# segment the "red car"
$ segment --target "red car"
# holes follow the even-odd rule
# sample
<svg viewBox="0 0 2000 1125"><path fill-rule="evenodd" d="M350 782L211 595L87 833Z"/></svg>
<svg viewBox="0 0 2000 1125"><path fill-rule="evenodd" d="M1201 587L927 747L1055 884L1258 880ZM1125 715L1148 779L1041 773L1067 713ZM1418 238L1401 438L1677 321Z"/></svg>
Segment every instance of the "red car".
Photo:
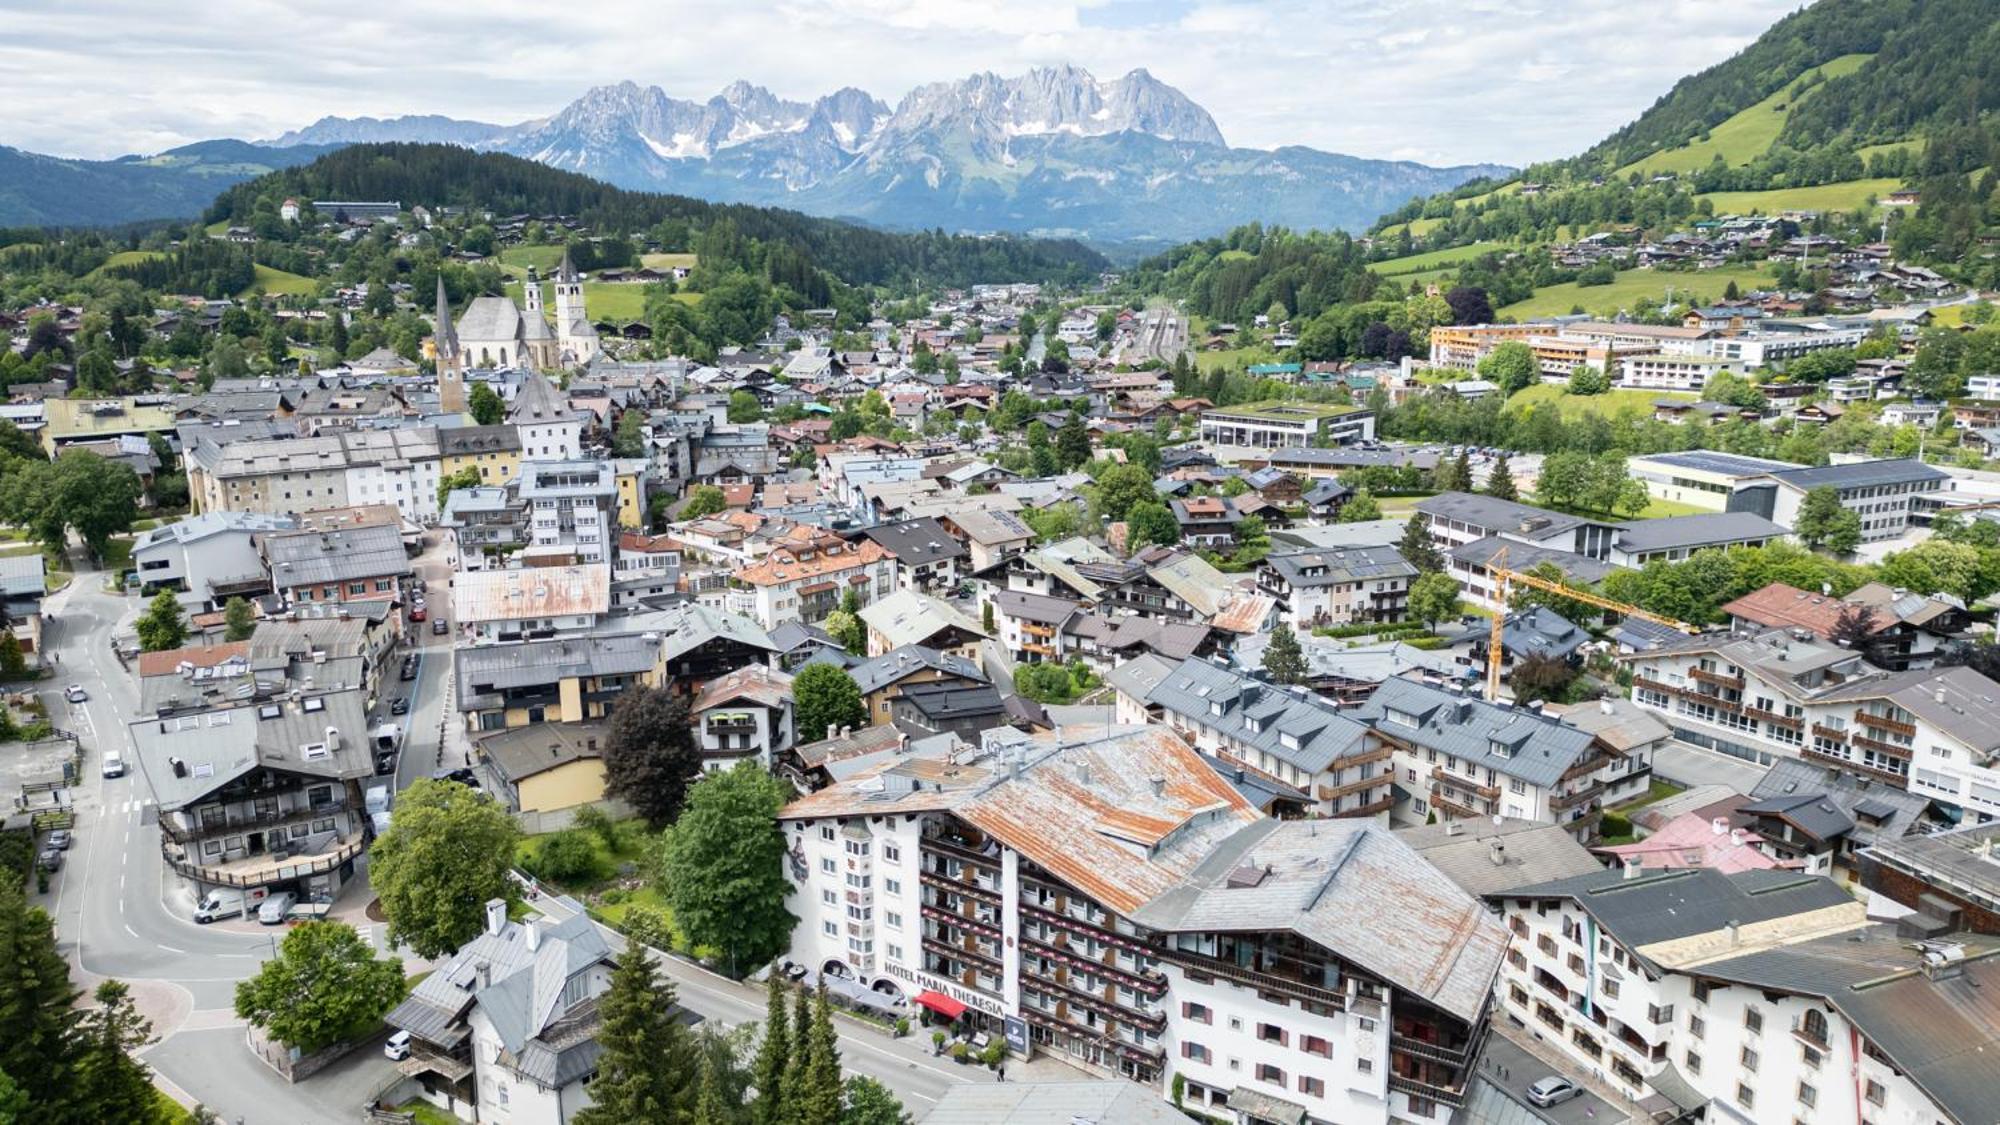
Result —
<svg viewBox="0 0 2000 1125"><path fill-rule="evenodd" d="M426 620L426 609L422 606L415 606L409 610L408 619L413 622L421 622Z"/></svg>

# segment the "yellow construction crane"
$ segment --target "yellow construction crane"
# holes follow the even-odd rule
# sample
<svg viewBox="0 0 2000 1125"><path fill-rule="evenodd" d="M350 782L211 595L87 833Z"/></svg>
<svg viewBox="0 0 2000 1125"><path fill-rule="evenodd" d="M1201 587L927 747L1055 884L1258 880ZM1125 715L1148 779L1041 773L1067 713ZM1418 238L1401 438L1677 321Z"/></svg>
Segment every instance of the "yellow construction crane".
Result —
<svg viewBox="0 0 2000 1125"><path fill-rule="evenodd" d="M1638 607L1535 576L1511 570L1499 564L1510 548L1503 547L1487 560L1486 568L1494 583L1492 596L1499 609L1492 615L1487 658L1487 696L1489 701L1498 701L1502 660L1503 627L1510 598L1509 585L1518 584L1542 590L1603 609L1658 624L1690 634L1700 631L1696 626L1649 612Z"/></svg>

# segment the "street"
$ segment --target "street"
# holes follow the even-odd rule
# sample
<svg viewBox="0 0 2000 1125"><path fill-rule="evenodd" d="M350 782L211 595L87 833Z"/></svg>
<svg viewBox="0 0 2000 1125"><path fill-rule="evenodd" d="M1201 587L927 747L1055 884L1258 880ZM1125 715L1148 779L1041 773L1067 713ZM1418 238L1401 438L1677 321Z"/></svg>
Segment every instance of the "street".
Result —
<svg viewBox="0 0 2000 1125"><path fill-rule="evenodd" d="M139 1052L166 1086L244 1125L353 1125L362 1104L395 1078L394 1065L367 1044L309 1080L290 1086L250 1052L233 1008L235 986L274 953L284 931L237 919L202 927L189 919L193 903L162 863L152 792L125 730L139 699L133 676L114 656L108 638L143 603L102 591L103 573L79 568L69 588L47 599L49 648L59 662L42 693L55 726L77 733L84 751L82 775L73 791L76 843L41 903L56 916L59 946L76 967L77 985L87 989L106 976L127 981L158 1042ZM410 731L394 779L399 790L437 769L442 724L451 724L444 765L464 764L464 741L448 713L451 635L436 636L421 622L414 627L420 662L416 679L402 682L389 668L373 722L398 721ZM897 1039L841 1021L841 1051L848 1073L877 1077L919 1115L952 1083L994 1080L987 1070L932 1058L928 1039ZM683 1006L704 1019L731 1026L764 1018L763 989L738 985L674 958L663 958L663 971L674 980ZM433 612L450 612L443 557L435 550L417 561ZM125 754L129 773L113 780L101 777L102 755L109 748ZM388 717L389 701L406 692L413 699L408 715ZM365 881L342 897L342 913L366 901ZM89 698L81 704L65 703L62 692L71 683L83 687ZM384 926L362 924L364 934L381 949ZM622 950L623 937L606 930L609 941Z"/></svg>

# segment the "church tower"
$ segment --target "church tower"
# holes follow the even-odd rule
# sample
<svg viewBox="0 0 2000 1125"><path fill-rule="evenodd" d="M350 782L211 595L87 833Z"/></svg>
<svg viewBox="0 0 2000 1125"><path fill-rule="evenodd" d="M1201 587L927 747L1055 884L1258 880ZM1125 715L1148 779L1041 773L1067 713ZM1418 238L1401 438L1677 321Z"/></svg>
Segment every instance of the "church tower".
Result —
<svg viewBox="0 0 2000 1125"><path fill-rule="evenodd" d="M434 338L434 349L441 411L445 413L463 413L468 408L464 380L464 358L452 319L450 302L441 276L437 280Z"/></svg>
<svg viewBox="0 0 2000 1125"><path fill-rule="evenodd" d="M596 356L599 343L596 332L588 318L585 302L583 284L566 248L555 277L556 327L561 362L565 364L587 364Z"/></svg>
<svg viewBox="0 0 2000 1125"><path fill-rule="evenodd" d="M529 266L523 286L523 315L540 318L543 310L540 279L537 272L533 266Z"/></svg>

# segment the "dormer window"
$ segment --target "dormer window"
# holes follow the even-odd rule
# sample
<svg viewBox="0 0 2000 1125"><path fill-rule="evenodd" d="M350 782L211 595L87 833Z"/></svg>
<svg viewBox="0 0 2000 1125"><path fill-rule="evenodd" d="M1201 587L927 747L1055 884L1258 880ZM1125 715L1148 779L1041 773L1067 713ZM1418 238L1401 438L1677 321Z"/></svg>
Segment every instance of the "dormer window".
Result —
<svg viewBox="0 0 2000 1125"><path fill-rule="evenodd" d="M1300 743L1298 738L1295 734L1288 732L1282 732L1280 736L1281 745L1287 749L1294 750L1299 749Z"/></svg>
<svg viewBox="0 0 2000 1125"><path fill-rule="evenodd" d="M1414 729L1419 726L1417 718L1409 713L1390 708L1385 710L1384 721L1391 724Z"/></svg>
<svg viewBox="0 0 2000 1125"><path fill-rule="evenodd" d="M1513 753L1513 747L1509 744L1493 738L1489 743L1489 750L1494 756L1502 758L1511 758Z"/></svg>
<svg viewBox="0 0 2000 1125"><path fill-rule="evenodd" d="M1225 708L1222 702L1218 700L1211 700L1209 704L1209 709L1211 716L1221 716L1224 712Z"/></svg>
<svg viewBox="0 0 2000 1125"><path fill-rule="evenodd" d="M1253 733L1260 733L1262 728L1262 722L1259 718L1250 717L1245 720L1247 728Z"/></svg>

